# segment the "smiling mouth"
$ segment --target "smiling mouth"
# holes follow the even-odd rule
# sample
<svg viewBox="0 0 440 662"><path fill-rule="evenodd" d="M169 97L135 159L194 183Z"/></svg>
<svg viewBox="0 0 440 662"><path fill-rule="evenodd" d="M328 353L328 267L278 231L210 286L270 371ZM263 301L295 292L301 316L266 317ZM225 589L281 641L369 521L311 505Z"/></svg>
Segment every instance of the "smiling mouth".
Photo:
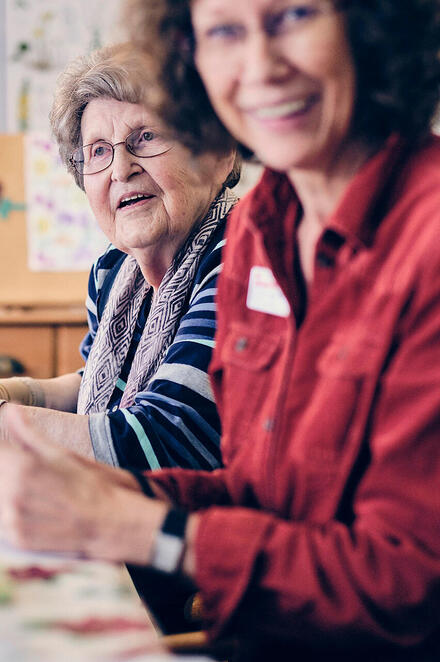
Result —
<svg viewBox="0 0 440 662"><path fill-rule="evenodd" d="M269 106L262 107L254 109L251 113L256 119L263 120L277 120L301 114L309 110L314 105L317 100L317 95L312 95L305 98Z"/></svg>
<svg viewBox="0 0 440 662"><path fill-rule="evenodd" d="M152 198L155 196L143 194L135 194L137 195L130 196L122 199L119 204L118 207L120 209L125 208L129 206L131 206L141 201L147 200Z"/></svg>

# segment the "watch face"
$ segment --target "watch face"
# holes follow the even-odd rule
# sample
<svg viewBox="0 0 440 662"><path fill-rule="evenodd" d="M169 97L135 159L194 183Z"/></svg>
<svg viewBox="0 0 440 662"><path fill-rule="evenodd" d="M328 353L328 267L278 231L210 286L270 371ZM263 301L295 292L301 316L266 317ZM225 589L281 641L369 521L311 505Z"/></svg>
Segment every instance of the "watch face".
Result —
<svg viewBox="0 0 440 662"><path fill-rule="evenodd" d="M183 560L185 541L185 531L188 515L186 512L175 509L170 509L167 514L160 530L156 536L150 561L150 565L156 569L169 574L178 572L181 568L181 564Z"/></svg>
<svg viewBox="0 0 440 662"><path fill-rule="evenodd" d="M180 568L182 558L184 549L184 541L182 538L159 531L156 538L153 554L151 561L151 565L156 569L169 574L178 572Z"/></svg>

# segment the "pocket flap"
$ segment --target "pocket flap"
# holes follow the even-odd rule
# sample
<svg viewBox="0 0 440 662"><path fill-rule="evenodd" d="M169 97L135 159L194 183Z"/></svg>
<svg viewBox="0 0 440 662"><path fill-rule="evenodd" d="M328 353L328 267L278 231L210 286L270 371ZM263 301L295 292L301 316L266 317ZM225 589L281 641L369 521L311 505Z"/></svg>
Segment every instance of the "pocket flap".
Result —
<svg viewBox="0 0 440 662"><path fill-rule="evenodd" d="M265 334L262 338L261 334L254 333L247 327L232 326L226 337L224 345L222 349L222 359L224 363L230 364L253 371L258 371L267 369L274 361L280 350L282 342L282 337L269 334Z"/></svg>
<svg viewBox="0 0 440 662"><path fill-rule="evenodd" d="M360 377L373 373L377 370L377 363L382 354L383 346L383 341L378 333L364 329L354 335L351 330L346 333L340 332L335 333L330 343L320 356L317 363L318 372L329 376L353 378Z"/></svg>

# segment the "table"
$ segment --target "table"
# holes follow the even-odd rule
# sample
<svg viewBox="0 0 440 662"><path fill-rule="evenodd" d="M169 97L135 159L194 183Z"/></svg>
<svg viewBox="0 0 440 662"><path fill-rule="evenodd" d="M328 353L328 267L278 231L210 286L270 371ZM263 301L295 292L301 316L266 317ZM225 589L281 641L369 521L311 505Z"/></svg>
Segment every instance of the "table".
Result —
<svg viewBox="0 0 440 662"><path fill-rule="evenodd" d="M102 562L94 562L53 555L20 552L0 542L0 662L145 662L174 662L179 659L164 650L142 604L134 590L124 567Z"/></svg>

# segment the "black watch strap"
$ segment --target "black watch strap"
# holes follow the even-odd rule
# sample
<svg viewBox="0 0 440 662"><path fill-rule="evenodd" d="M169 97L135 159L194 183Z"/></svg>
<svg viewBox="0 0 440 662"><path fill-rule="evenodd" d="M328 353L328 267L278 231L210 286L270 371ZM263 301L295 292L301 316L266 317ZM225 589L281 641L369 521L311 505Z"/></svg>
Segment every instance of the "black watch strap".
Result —
<svg viewBox="0 0 440 662"><path fill-rule="evenodd" d="M130 473L134 476L138 483L142 491L147 497L152 498L156 498L154 493L149 482L149 481L141 471L133 469L129 469Z"/></svg>

